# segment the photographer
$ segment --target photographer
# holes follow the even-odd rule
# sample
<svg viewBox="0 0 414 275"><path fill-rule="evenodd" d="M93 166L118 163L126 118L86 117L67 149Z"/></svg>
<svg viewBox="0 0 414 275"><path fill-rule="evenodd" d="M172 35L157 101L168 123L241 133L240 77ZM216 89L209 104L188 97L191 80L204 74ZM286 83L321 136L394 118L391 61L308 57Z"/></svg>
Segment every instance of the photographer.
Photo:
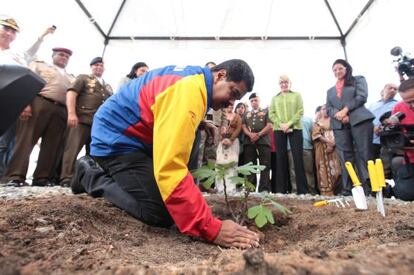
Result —
<svg viewBox="0 0 414 275"><path fill-rule="evenodd" d="M411 78L402 82L399 88L399 94L403 101L396 104L391 114L395 114L399 112L406 116L399 121L399 125L403 125L407 126L403 130L403 134L408 140L408 146L404 147L404 157L397 157L392 160L392 166L395 183L394 191L395 197L403 200L410 201L414 200L414 134L406 129L414 128L414 79Z"/></svg>
<svg viewBox="0 0 414 275"><path fill-rule="evenodd" d="M398 89L397 85L393 83L387 83L382 90L380 94L381 99L377 101L370 105L368 109L375 115L375 119L373 120L374 128L372 150L373 155L373 159L381 158L384 164L385 176L388 179L392 178L391 171L391 159L394 153L380 144L380 138L378 134L383 128L382 123L382 119L384 116L388 118L391 114L393 107L399 102L394 98Z"/></svg>

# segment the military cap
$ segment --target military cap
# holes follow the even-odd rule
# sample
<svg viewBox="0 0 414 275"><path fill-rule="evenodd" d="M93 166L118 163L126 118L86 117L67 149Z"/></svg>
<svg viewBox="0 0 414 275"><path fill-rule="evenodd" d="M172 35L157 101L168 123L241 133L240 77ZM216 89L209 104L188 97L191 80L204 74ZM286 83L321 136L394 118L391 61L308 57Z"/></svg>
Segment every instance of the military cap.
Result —
<svg viewBox="0 0 414 275"><path fill-rule="evenodd" d="M20 29L17 23L13 18L6 16L0 16L0 25L6 26L11 28L18 32L20 31Z"/></svg>
<svg viewBox="0 0 414 275"><path fill-rule="evenodd" d="M102 57L96 57L92 59L90 63L90 66L94 65L98 63L103 63L103 61Z"/></svg>
<svg viewBox="0 0 414 275"><path fill-rule="evenodd" d="M73 52L69 49L61 47L56 47L52 49L54 53L55 52L62 52L66 53L71 56Z"/></svg>
<svg viewBox="0 0 414 275"><path fill-rule="evenodd" d="M249 100L257 97L256 93L252 93L249 97Z"/></svg>

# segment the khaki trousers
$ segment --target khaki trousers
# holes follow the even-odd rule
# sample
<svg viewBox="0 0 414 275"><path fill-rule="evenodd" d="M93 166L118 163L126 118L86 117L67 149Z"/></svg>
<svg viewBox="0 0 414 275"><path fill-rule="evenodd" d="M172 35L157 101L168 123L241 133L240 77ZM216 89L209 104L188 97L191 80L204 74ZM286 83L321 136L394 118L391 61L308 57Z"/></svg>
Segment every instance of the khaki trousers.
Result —
<svg viewBox="0 0 414 275"><path fill-rule="evenodd" d="M66 126L67 115L65 106L57 105L37 95L32 102L32 115L28 120L24 121L19 120L17 124L16 141L14 152L5 174L5 178L9 180L16 180L25 181L31 153L40 137L42 140L38 159L36 169L33 175L33 180L44 179L48 179L52 177L57 160L59 148L63 145L63 139Z"/></svg>

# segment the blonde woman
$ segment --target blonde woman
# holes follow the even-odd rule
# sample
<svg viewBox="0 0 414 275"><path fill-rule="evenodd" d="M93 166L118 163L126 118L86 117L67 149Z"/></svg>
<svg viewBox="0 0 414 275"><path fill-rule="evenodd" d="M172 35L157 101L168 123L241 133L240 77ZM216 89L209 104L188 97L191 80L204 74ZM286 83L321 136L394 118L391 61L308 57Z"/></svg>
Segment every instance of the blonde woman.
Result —
<svg viewBox="0 0 414 275"><path fill-rule="evenodd" d="M291 82L288 76L282 75L279 79L280 92L273 97L269 109L269 116L273 123L275 144L277 152L277 172L276 193L287 193L289 190L288 181L289 177L288 168L287 142L289 140L293 158L296 178L297 190L297 194L304 194L308 193L307 182L303 160L303 140L301 119L303 115L303 102L300 94L291 90Z"/></svg>

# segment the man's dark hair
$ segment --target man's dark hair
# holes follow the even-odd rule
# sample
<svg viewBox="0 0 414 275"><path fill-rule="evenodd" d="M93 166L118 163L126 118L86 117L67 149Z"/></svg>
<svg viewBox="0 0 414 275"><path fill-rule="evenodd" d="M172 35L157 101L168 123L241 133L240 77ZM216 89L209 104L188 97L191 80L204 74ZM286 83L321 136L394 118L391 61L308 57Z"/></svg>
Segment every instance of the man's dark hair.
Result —
<svg viewBox="0 0 414 275"><path fill-rule="evenodd" d="M406 91L414 88L414 78L410 78L410 79L405 80L400 84L399 88L399 92L403 93L406 92Z"/></svg>
<svg viewBox="0 0 414 275"><path fill-rule="evenodd" d="M322 106L323 105L319 106L318 106L315 111L315 113L319 112L321 110Z"/></svg>
<svg viewBox="0 0 414 275"><path fill-rule="evenodd" d="M227 81L233 81L237 83L244 81L248 92L249 92L253 89L254 81L254 76L252 71L249 65L245 61L238 59L232 59L223 62L210 69L213 72L217 72L223 69L227 70Z"/></svg>
<svg viewBox="0 0 414 275"><path fill-rule="evenodd" d="M346 69L346 71L344 79L344 86L355 86L355 79L353 75L352 76L353 71L352 67L346 60L342 59L338 59L333 63L332 67L337 64L342 64Z"/></svg>
<svg viewBox="0 0 414 275"><path fill-rule="evenodd" d="M142 62L139 62L135 63L131 69L130 73L125 76L131 79L133 79L137 77L135 72L136 72L137 69L143 67L148 67L146 63Z"/></svg>

